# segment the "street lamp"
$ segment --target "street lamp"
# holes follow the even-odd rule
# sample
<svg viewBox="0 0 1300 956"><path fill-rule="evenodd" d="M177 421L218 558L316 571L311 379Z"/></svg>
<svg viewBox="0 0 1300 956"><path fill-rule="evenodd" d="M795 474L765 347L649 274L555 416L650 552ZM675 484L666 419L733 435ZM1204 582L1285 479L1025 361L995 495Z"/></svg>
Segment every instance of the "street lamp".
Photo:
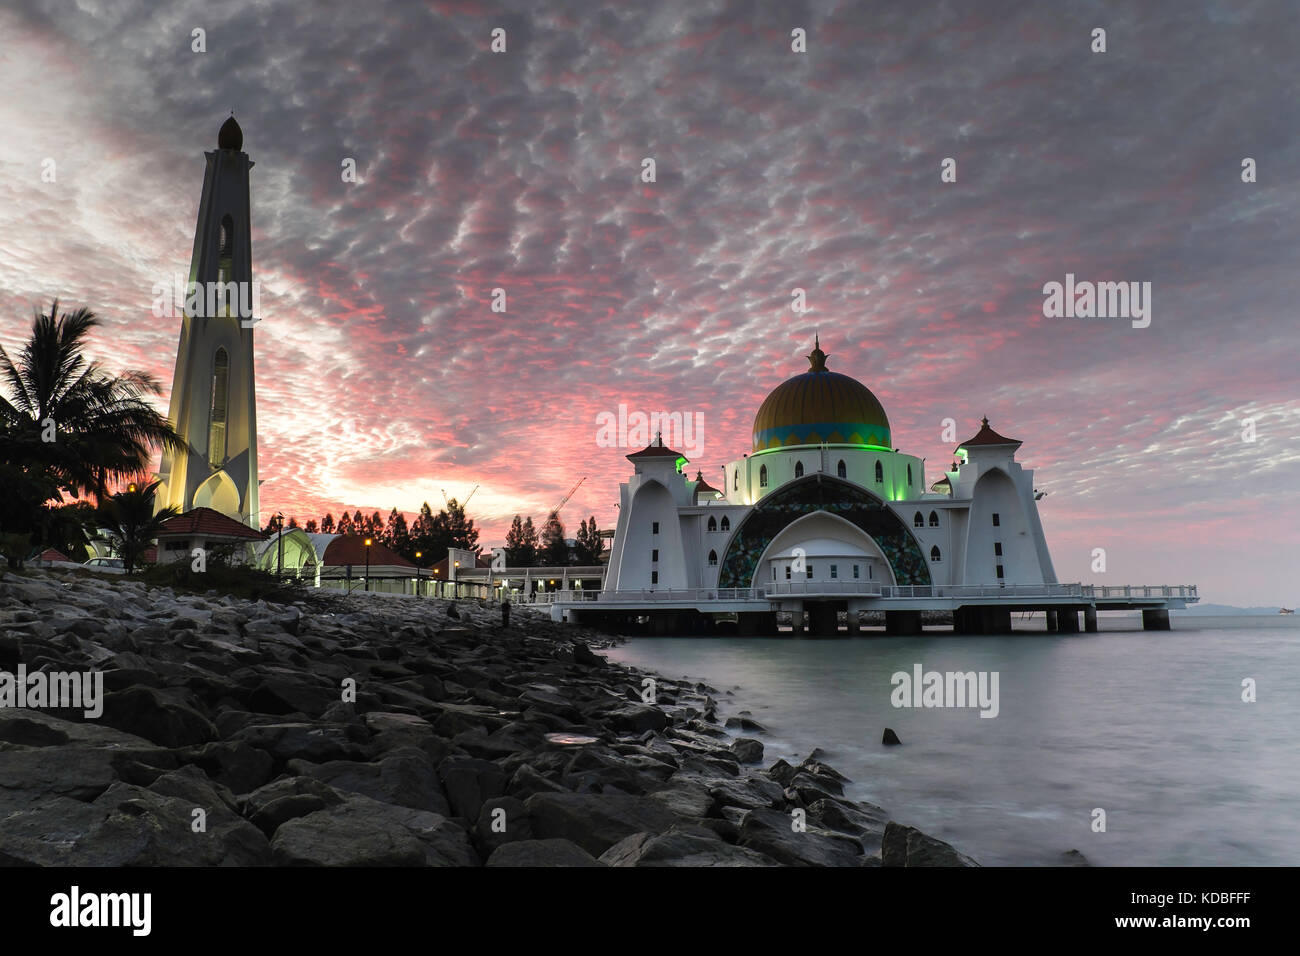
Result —
<svg viewBox="0 0 1300 956"><path fill-rule="evenodd" d="M435 577L435 583L434 592L435 596L441 597L442 593L440 585L441 581L440 577ZM432 570L435 576L440 576L440 569L436 567Z"/></svg>
<svg viewBox="0 0 1300 956"><path fill-rule="evenodd" d="M365 591L369 592L369 577L370 555L370 551L373 539L367 536L364 540L366 561L365 566Z"/></svg>
<svg viewBox="0 0 1300 956"><path fill-rule="evenodd" d="M277 578L282 578L283 566L283 540L284 520L283 511L277 512L278 526L278 532L277 539L278 551Z"/></svg>
<svg viewBox="0 0 1300 956"><path fill-rule="evenodd" d="M415 593L418 598L420 591L420 570L421 570L419 562L422 556L422 551L417 550L414 555L416 562L417 577L416 580L416 589Z"/></svg>

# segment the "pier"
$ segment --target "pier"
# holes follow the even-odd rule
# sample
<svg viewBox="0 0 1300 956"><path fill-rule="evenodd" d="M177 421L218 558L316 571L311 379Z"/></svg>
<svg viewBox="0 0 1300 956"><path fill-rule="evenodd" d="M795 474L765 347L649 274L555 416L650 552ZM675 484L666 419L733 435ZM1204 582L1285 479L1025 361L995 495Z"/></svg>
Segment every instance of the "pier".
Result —
<svg viewBox="0 0 1300 956"><path fill-rule="evenodd" d="M791 635L831 636L862 633L861 617L864 612L884 612L886 635L909 635L922 633L924 612L950 612L954 634L1010 634L1014 613L1045 611L1046 631L1060 633L1096 632L1098 611L1141 611L1144 630L1170 630L1169 610L1185 608L1199 600L1196 585L1145 585L1099 586L1081 584L914 586L894 586L855 582L774 582L770 587L729 589L563 590L535 593L529 603L549 605L552 620L661 635L686 635L730 632L751 637L780 633L777 614L790 616Z"/></svg>

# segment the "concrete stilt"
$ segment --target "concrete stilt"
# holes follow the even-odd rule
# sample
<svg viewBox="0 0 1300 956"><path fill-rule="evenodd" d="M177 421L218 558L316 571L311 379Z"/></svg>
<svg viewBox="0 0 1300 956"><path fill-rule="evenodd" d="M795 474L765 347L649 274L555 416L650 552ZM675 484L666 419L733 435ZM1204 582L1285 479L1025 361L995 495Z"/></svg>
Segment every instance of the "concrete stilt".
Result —
<svg viewBox="0 0 1300 956"><path fill-rule="evenodd" d="M1144 630L1160 630L1167 631L1171 629L1170 622L1169 613L1167 609L1145 609L1142 612Z"/></svg>
<svg viewBox="0 0 1300 956"><path fill-rule="evenodd" d="M892 635L908 636L922 633L921 615L920 611L886 611L886 633Z"/></svg>
<svg viewBox="0 0 1300 956"><path fill-rule="evenodd" d="M1005 609L993 607L982 607L980 611L982 633L988 634L1011 633L1011 613L1009 609Z"/></svg>
<svg viewBox="0 0 1300 956"><path fill-rule="evenodd" d="M1060 608L1057 613L1059 625L1059 631L1062 633L1077 633L1080 631L1078 609L1074 608Z"/></svg>
<svg viewBox="0 0 1300 956"><path fill-rule="evenodd" d="M861 616L859 611L850 609L847 613L846 618L846 631L848 635L856 636L861 634Z"/></svg>
<svg viewBox="0 0 1300 956"><path fill-rule="evenodd" d="M792 634L796 636L802 635L805 631L804 624L804 612L801 608L791 612L791 626Z"/></svg>
<svg viewBox="0 0 1300 956"><path fill-rule="evenodd" d="M835 637L838 633L838 627L837 612L834 605L827 602L815 602L808 606L809 622L809 629L814 636L821 637Z"/></svg>
<svg viewBox="0 0 1300 956"><path fill-rule="evenodd" d="M1086 632L1094 633L1098 631L1097 611L1095 606L1086 606L1084 609L1084 624Z"/></svg>
<svg viewBox="0 0 1300 956"><path fill-rule="evenodd" d="M1046 622L1046 630L1050 633L1059 631L1059 624L1058 615L1056 610L1049 609L1045 612Z"/></svg>

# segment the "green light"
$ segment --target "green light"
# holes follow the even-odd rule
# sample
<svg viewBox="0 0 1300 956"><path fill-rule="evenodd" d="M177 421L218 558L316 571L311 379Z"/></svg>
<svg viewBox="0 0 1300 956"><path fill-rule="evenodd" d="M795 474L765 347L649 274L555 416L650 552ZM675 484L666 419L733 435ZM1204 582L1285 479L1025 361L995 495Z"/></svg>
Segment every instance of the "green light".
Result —
<svg viewBox="0 0 1300 956"><path fill-rule="evenodd" d="M675 467L677 471L681 471L683 465L688 464L688 458L679 455L676 460Z"/></svg>

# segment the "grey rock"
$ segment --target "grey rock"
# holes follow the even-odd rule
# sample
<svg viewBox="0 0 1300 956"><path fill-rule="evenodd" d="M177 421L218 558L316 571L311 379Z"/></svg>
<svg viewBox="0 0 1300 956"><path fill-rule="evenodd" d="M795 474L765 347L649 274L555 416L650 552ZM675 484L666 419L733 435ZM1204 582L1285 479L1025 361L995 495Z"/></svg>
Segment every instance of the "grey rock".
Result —
<svg viewBox="0 0 1300 956"><path fill-rule="evenodd" d="M558 838L519 841L504 844L496 849L487 860L486 867L582 867L603 866L590 853L570 840Z"/></svg>
<svg viewBox="0 0 1300 956"><path fill-rule="evenodd" d="M660 833L677 823L679 818L660 802L642 796L610 794L538 793L525 801L535 835L541 839L562 838L575 842L593 856L599 855L621 839L638 832Z"/></svg>
<svg viewBox="0 0 1300 956"><path fill-rule="evenodd" d="M881 855L882 865L888 867L913 866L979 866L976 862L947 843L927 835L912 827L890 822L883 833Z"/></svg>

